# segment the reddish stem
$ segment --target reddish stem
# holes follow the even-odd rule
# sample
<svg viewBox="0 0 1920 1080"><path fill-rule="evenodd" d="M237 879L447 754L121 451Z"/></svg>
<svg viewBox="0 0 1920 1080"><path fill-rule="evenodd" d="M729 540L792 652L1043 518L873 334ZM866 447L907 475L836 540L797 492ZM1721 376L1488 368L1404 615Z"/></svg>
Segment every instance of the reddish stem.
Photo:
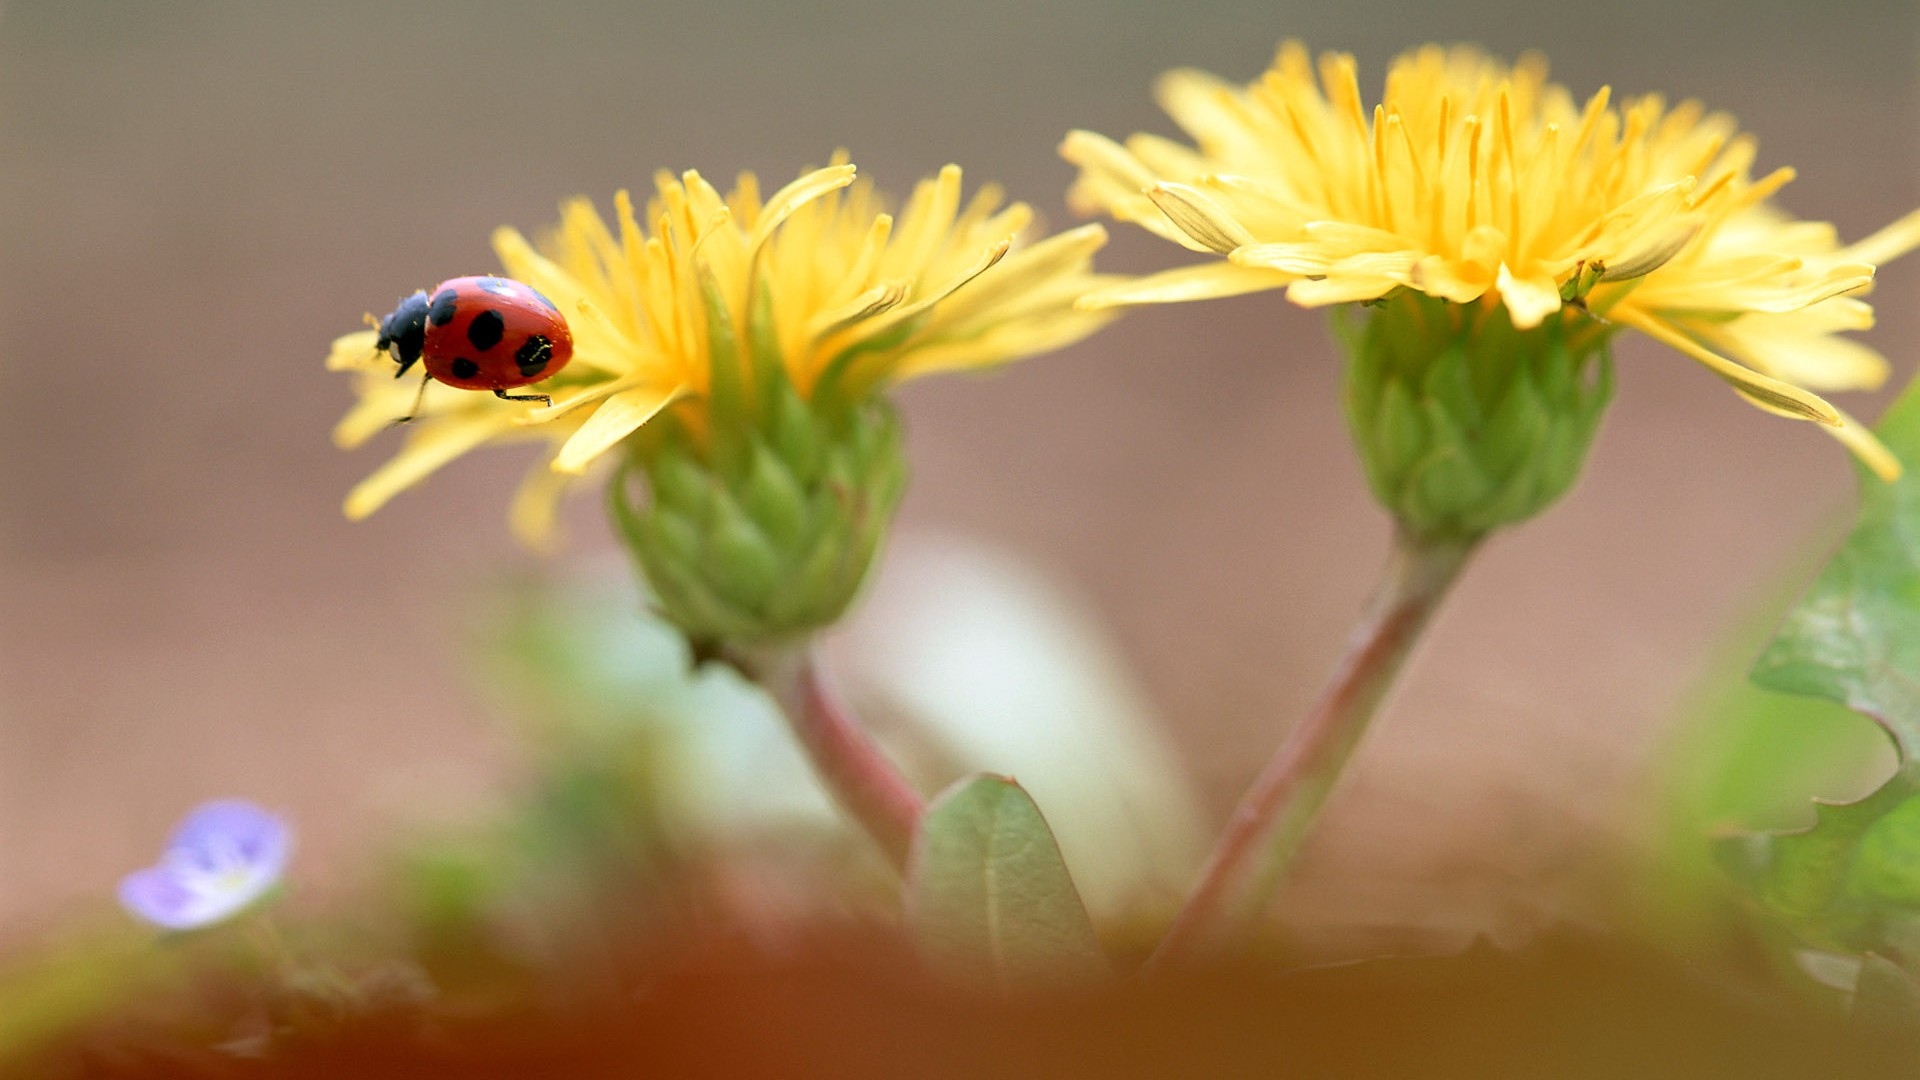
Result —
<svg viewBox="0 0 1920 1080"><path fill-rule="evenodd" d="M812 648L804 646L789 650L769 651L734 659L734 664L773 695L816 773L837 803L865 829L898 869L904 870L914 834L926 803L840 701Z"/></svg>
<svg viewBox="0 0 1920 1080"><path fill-rule="evenodd" d="M1343 656L1309 715L1289 733L1241 801L1203 871L1198 885L1147 965L1151 969L1202 958L1226 942L1242 938L1264 913L1319 811L1424 628L1471 553L1473 544L1426 542L1400 534L1385 577Z"/></svg>

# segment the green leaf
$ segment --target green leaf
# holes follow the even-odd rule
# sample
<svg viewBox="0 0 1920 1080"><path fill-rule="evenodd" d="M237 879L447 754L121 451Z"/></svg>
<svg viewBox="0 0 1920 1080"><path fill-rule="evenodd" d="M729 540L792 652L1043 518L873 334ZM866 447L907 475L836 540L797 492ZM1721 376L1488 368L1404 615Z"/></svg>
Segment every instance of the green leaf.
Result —
<svg viewBox="0 0 1920 1080"><path fill-rule="evenodd" d="M1897 845L1880 844L1879 848L1894 855L1896 862L1880 866L1862 862L1870 853L1864 841L1891 814L1910 801L1916 788L1906 775L1897 775L1892 781L1859 801L1844 804L1816 803L1816 825L1804 831L1774 836L1761 893L1770 906L1797 918L1817 918L1854 896L1856 883L1899 873Z"/></svg>
<svg viewBox="0 0 1920 1080"><path fill-rule="evenodd" d="M1855 952L1872 950L1911 955L1920 921L1920 771L1909 765L1868 796L1850 803L1816 803L1816 824L1800 832L1733 838L1720 843L1721 862L1772 909L1789 920L1806 940Z"/></svg>
<svg viewBox="0 0 1920 1080"><path fill-rule="evenodd" d="M962 983L1005 991L1085 983L1110 977L1111 971L1049 827L1031 797L1012 779L986 773L958 781L930 805L914 842L906 889L907 918L923 953L936 967Z"/></svg>
<svg viewBox="0 0 1920 1080"><path fill-rule="evenodd" d="M1920 908L1920 797L1908 796L1900 800L1869 826L1860 839L1850 879L1851 891L1873 902L1911 909ZM1912 792L1913 783L1903 777L1901 782L1888 786Z"/></svg>
<svg viewBox="0 0 1920 1080"><path fill-rule="evenodd" d="M1786 620L1753 669L1752 678L1766 688L1833 699L1877 721L1893 739L1903 759L1912 759L1920 748L1920 382L1910 386L1875 429L1884 443L1910 466L1902 479L1888 485L1862 469L1862 509L1854 530Z"/></svg>

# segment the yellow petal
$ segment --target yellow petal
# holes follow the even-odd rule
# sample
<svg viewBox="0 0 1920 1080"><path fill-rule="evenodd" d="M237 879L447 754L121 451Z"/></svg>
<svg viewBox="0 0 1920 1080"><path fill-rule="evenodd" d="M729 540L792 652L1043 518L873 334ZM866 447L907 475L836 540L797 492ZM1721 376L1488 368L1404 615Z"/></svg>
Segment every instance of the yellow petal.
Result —
<svg viewBox="0 0 1920 1080"><path fill-rule="evenodd" d="M1342 258L1330 266L1327 276L1364 276L1389 278L1400 284L1409 284L1416 259L1415 253L1407 251L1392 251L1388 252L1366 252Z"/></svg>
<svg viewBox="0 0 1920 1080"><path fill-rule="evenodd" d="M1063 156L1082 168L1068 193L1069 207L1084 214L1105 213L1136 224L1172 242L1190 243L1144 193L1160 179L1128 149L1102 136L1083 131L1071 132L1059 149Z"/></svg>
<svg viewBox="0 0 1920 1080"><path fill-rule="evenodd" d="M492 242L495 253L506 273L535 287L564 311L570 308L581 291L564 269L537 251L518 230L504 226L493 231Z"/></svg>
<svg viewBox="0 0 1920 1080"><path fill-rule="evenodd" d="M633 387L642 380L637 376L628 375L568 391L555 393L549 406L533 408L521 413L516 421L523 425L541 424L555 420L586 404L597 401Z"/></svg>
<svg viewBox="0 0 1920 1080"><path fill-rule="evenodd" d="M1619 282L1643 277L1667 263L1691 242L1702 224L1696 220L1686 220L1677 224L1665 234L1652 238L1643 246L1620 257L1616 261L1607 263L1599 279L1603 282Z"/></svg>
<svg viewBox="0 0 1920 1080"><path fill-rule="evenodd" d="M1409 272L1409 284L1428 295L1457 303L1470 303L1480 298L1494 283L1494 278L1480 264L1462 260L1448 260L1433 255L1417 262Z"/></svg>
<svg viewBox="0 0 1920 1080"><path fill-rule="evenodd" d="M1800 311L1872 286L1874 268L1864 263L1841 263L1809 268L1803 259L1787 256L1763 255L1724 259L1709 271L1694 265L1685 276L1655 275L1647 279L1635 302L1646 309L1781 314Z"/></svg>
<svg viewBox="0 0 1920 1080"><path fill-rule="evenodd" d="M1249 245L1234 251L1230 257L1235 264L1252 267L1263 267L1296 276L1323 276L1335 261L1323 246L1311 243L1265 243Z"/></svg>
<svg viewBox="0 0 1920 1080"><path fill-rule="evenodd" d="M1841 425L1829 429L1829 433L1839 441L1864 465L1882 480L1890 483L1899 479L1903 472L1902 462L1870 429L1849 415L1841 412Z"/></svg>
<svg viewBox="0 0 1920 1080"><path fill-rule="evenodd" d="M1836 429L1844 425L1840 415L1833 406L1817 396L1794 386L1747 369L1713 352L1658 318L1647 315L1635 309L1614 312L1613 320L1637 329L1658 341L1677 349L1698 361L1735 387L1752 403L1766 410L1792 418L1811 420Z"/></svg>
<svg viewBox="0 0 1920 1080"><path fill-rule="evenodd" d="M396 455L351 490L345 500L344 511L349 520L361 520L373 513L398 493L417 483L442 466L512 426L508 413L481 413L465 417L427 421Z"/></svg>
<svg viewBox="0 0 1920 1080"><path fill-rule="evenodd" d="M898 307L908 295L909 283L904 281L890 281L879 284L855 297L846 304L815 313L808 322L807 335L810 339L820 339Z"/></svg>
<svg viewBox="0 0 1920 1080"><path fill-rule="evenodd" d="M622 392L606 399L568 440L553 460L552 470L578 475L593 460L637 429L683 392L684 387L675 386L670 388L640 388Z"/></svg>
<svg viewBox="0 0 1920 1080"><path fill-rule="evenodd" d="M1864 239L1843 249L1838 253L1839 257L1847 261L1879 265L1920 247L1920 209L1906 215Z"/></svg>
<svg viewBox="0 0 1920 1080"><path fill-rule="evenodd" d="M927 275L934 256L948 238L959 208L963 172L957 165L948 164L933 178L921 181L916 187L907 204L896 217L896 225L892 241L883 255L880 269L884 276Z"/></svg>
<svg viewBox="0 0 1920 1080"><path fill-rule="evenodd" d="M1072 229L1010 252L991 275L984 275L941 311L961 319L973 313L992 313L1010 305L1020 307L1060 285L1078 283L1082 292L1097 280L1088 270L1093 254L1105 244L1108 235L1102 226L1094 224Z"/></svg>
<svg viewBox="0 0 1920 1080"><path fill-rule="evenodd" d="M546 553L556 549L560 539L557 523L560 498L573 479L573 475L554 471L550 461L543 461L526 475L515 493L509 509L510 530L523 546L535 552Z"/></svg>
<svg viewBox="0 0 1920 1080"><path fill-rule="evenodd" d="M1338 303L1359 302L1378 299L1403 284L1395 278L1378 275L1345 275L1320 279L1303 279L1292 282L1287 288L1287 298L1291 302L1304 307L1320 307Z"/></svg>
<svg viewBox="0 0 1920 1080"><path fill-rule="evenodd" d="M1571 247L1556 253L1557 259L1576 258L1590 244L1610 244L1617 250L1638 250L1665 241L1678 226L1675 219L1689 204L1697 182L1691 176L1642 194L1614 207L1580 233ZM1647 237L1649 229L1656 235Z"/></svg>
<svg viewBox="0 0 1920 1080"><path fill-rule="evenodd" d="M1149 190L1147 194L1175 226L1203 250L1225 255L1241 247L1255 243L1256 239L1227 209L1198 189L1175 183L1161 183Z"/></svg>
<svg viewBox="0 0 1920 1080"><path fill-rule="evenodd" d="M1193 148L1161 136L1136 133L1125 140L1125 149L1139 162L1157 177L1203 177L1212 170L1208 159Z"/></svg>
<svg viewBox="0 0 1920 1080"><path fill-rule="evenodd" d="M1797 385L1818 391L1875 390L1885 383L1891 365L1878 351L1861 342L1796 325L1793 316L1757 315L1742 316L1728 323L1707 322L1695 330L1710 345L1751 367Z"/></svg>
<svg viewBox="0 0 1920 1080"><path fill-rule="evenodd" d="M1067 135L1059 148L1060 154L1069 162L1086 169L1099 170L1116 178L1137 192L1143 192L1154 185L1158 178L1123 147L1109 138L1090 131L1074 130Z"/></svg>
<svg viewBox="0 0 1920 1080"><path fill-rule="evenodd" d="M1863 263L1848 263L1828 268L1824 274L1812 280L1754 295L1743 306L1748 310L1770 313L1793 312L1853 292L1871 287L1875 268Z"/></svg>
<svg viewBox="0 0 1920 1080"><path fill-rule="evenodd" d="M1379 252L1405 250L1410 245L1395 233L1369 226L1339 221L1316 221L1305 224L1303 231L1308 238L1327 245L1340 257L1365 252Z"/></svg>
<svg viewBox="0 0 1920 1080"><path fill-rule="evenodd" d="M414 397L420 394L420 387L415 379L392 385L361 389L361 396L336 425L332 433L334 444L342 450L353 449L392 426L405 415Z"/></svg>
<svg viewBox="0 0 1920 1080"><path fill-rule="evenodd" d="M1114 311L1081 312L1067 317L1051 313L1033 318L1001 323L980 335L949 341L934 341L910 351L888 375L892 381L899 382L938 372L987 368L1019 358L1052 351L1080 341L1118 315Z"/></svg>
<svg viewBox="0 0 1920 1080"><path fill-rule="evenodd" d="M1012 238L1008 237L997 242L981 253L953 279L930 290L926 295L911 303L895 307L876 317L853 325L858 328L863 339L878 335L931 309L992 268L1004 258L1011 248Z"/></svg>
<svg viewBox="0 0 1920 1080"><path fill-rule="evenodd" d="M857 171L853 164L815 170L780 189L767 201L755 223L748 241L748 251L756 251L783 221L802 206L830 192L851 185Z"/></svg>
<svg viewBox="0 0 1920 1080"><path fill-rule="evenodd" d="M1084 311L1124 305L1177 302L1238 295L1286 286L1295 276L1257 267L1240 266L1230 262L1214 262L1162 272L1092 291L1074 305Z"/></svg>
<svg viewBox="0 0 1920 1080"><path fill-rule="evenodd" d="M1515 328L1528 329L1539 326L1546 318L1559 310L1562 304L1557 285L1551 277L1541 274L1535 274L1522 277L1513 275L1504 262L1497 272L1496 283Z"/></svg>
<svg viewBox="0 0 1920 1080"><path fill-rule="evenodd" d="M391 364L391 360L374 348L379 335L373 330L364 330L341 336L332 343L326 362L326 369L330 371L365 370L377 370L383 362Z"/></svg>
<svg viewBox="0 0 1920 1080"><path fill-rule="evenodd" d="M1185 129L1204 142L1229 140L1241 132L1238 121L1244 112L1238 88L1210 74L1192 69L1175 69L1160 76L1154 83L1153 94L1160 106Z"/></svg>

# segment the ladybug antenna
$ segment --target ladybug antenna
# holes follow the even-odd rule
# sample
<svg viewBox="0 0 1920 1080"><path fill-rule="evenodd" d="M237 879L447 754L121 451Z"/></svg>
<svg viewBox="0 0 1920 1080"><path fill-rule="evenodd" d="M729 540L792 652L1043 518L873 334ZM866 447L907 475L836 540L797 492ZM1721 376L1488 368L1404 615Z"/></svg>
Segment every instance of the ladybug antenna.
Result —
<svg viewBox="0 0 1920 1080"><path fill-rule="evenodd" d="M407 424L419 416L424 397L426 386L432 381L430 373L423 371L423 377L414 402L407 415L393 421L392 426Z"/></svg>

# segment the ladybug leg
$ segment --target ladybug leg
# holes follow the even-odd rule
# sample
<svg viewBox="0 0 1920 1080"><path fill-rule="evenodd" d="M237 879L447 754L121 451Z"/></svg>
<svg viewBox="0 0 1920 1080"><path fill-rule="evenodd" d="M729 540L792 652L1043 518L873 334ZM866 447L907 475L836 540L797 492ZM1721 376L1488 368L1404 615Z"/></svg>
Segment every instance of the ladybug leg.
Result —
<svg viewBox="0 0 1920 1080"><path fill-rule="evenodd" d="M423 377L414 402L407 415L392 421L393 426L405 424L417 418L420 412L424 397L424 393L427 385L431 380L431 376L423 371Z"/></svg>
<svg viewBox="0 0 1920 1080"><path fill-rule="evenodd" d="M503 390L497 389L493 391L495 396L503 400L516 401L537 401L551 408L552 402L550 395L540 394L517 395L508 393Z"/></svg>

